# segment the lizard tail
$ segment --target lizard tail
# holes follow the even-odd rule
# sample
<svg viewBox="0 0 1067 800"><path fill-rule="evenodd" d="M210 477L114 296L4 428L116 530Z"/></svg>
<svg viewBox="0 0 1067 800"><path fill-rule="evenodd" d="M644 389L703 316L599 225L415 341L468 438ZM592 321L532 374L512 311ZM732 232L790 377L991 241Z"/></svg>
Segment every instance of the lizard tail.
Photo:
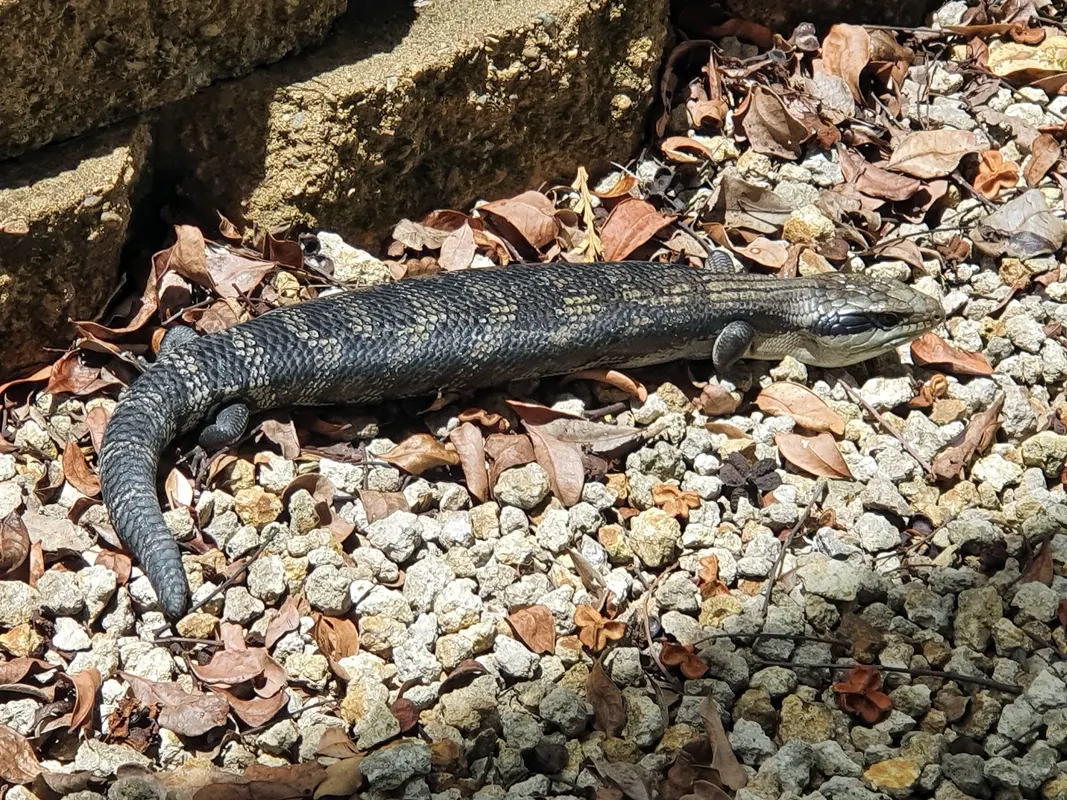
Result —
<svg viewBox="0 0 1067 800"><path fill-rule="evenodd" d="M163 611L169 618L178 618L186 610L189 594L188 584L177 543L167 527L157 496L156 483L159 458L163 450L179 429L178 412L184 404L176 401L177 383L168 380L158 366L134 382L118 405L107 425L100 452L100 474L102 498L109 511L117 535L142 567L158 597Z"/></svg>

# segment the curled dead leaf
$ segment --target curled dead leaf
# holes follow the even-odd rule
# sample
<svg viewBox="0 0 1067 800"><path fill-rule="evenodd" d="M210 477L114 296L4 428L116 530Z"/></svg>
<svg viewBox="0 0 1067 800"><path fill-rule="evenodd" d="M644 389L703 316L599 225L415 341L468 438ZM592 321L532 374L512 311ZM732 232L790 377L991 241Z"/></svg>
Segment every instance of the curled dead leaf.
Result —
<svg viewBox="0 0 1067 800"><path fill-rule="evenodd" d="M618 736L626 725L627 716L622 693L605 672L599 659L590 670L586 680L586 699L593 708L595 727L609 737Z"/></svg>
<svg viewBox="0 0 1067 800"><path fill-rule="evenodd" d="M821 66L823 72L841 79L848 88L856 102L863 103L863 95L859 83L861 74L871 58L871 41L867 30L861 26L846 24L837 24L832 26L822 43Z"/></svg>
<svg viewBox="0 0 1067 800"><path fill-rule="evenodd" d="M555 652L556 635L554 618L550 610L545 605L534 605L518 610L509 615L506 620L519 639L533 652L537 654L551 654Z"/></svg>
<svg viewBox="0 0 1067 800"><path fill-rule="evenodd" d="M0 522L0 573L9 573L20 567L26 560L29 554L30 546L30 540L27 528L22 519L16 512L12 512Z"/></svg>
<svg viewBox="0 0 1067 800"><path fill-rule="evenodd" d="M945 369L950 372L963 375L988 376L992 375L993 371L984 355L960 350L932 332L927 332L912 342L910 346L911 354L916 363L923 366L932 366Z"/></svg>
<svg viewBox="0 0 1067 800"><path fill-rule="evenodd" d="M765 413L777 416L789 416L801 427L817 432L831 432L839 437L844 433L845 421L839 414L828 406L825 401L805 386L789 382L776 382L764 388L756 398L756 405Z"/></svg>
<svg viewBox="0 0 1067 800"><path fill-rule="evenodd" d="M452 446L441 443L429 433L421 433L410 436L385 453L381 454L380 458L409 473L419 475L432 469L448 466L456 466L460 464L460 457Z"/></svg>
<svg viewBox="0 0 1067 800"><path fill-rule="evenodd" d="M663 215L648 202L634 198L627 198L618 203L612 210L600 232L605 261L622 261L647 242L659 231L672 222L672 217Z"/></svg>
<svg viewBox="0 0 1067 800"><path fill-rule="evenodd" d="M842 456L833 437L828 433L821 433L814 437L806 437L792 433L775 434L774 440L783 458L793 466L814 476L847 480L852 480L853 476Z"/></svg>
<svg viewBox="0 0 1067 800"><path fill-rule="evenodd" d="M970 131L943 128L943 129L917 131L908 134L895 149L886 167L890 171L900 172L922 179L929 179L943 177L952 173L959 165L960 161L965 155L980 151L977 135Z"/></svg>
<svg viewBox="0 0 1067 800"><path fill-rule="evenodd" d="M483 435L480 428L469 422L464 422L451 432L449 438L459 458L470 494L480 502L484 502L489 496L489 484Z"/></svg>

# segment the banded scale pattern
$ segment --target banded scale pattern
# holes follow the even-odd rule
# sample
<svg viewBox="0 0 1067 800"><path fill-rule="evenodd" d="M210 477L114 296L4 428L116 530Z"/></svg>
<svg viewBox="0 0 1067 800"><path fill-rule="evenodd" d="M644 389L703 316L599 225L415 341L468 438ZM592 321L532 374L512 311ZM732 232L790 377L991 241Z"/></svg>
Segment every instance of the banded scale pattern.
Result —
<svg viewBox="0 0 1067 800"><path fill-rule="evenodd" d="M156 474L161 452L174 437L199 426L212 411L238 400L257 411L285 406L360 403L491 386L511 380L558 375L589 368L640 366L684 358L708 358L724 328L739 322L754 334L743 355L776 359L788 354L825 366L849 364L891 348L892 343L850 349L816 344L805 333L824 322L826 314L873 306L915 312L892 333L915 337L934 324L928 298L901 284L833 274L786 280L764 275L731 275L707 270L645 262L587 264L517 265L409 279L377 287L341 293L271 312L227 330L201 337L167 352L123 394L105 432L100 462L102 493L119 536L142 565L169 616L179 616L187 605L188 589L177 545L167 530L157 497Z"/></svg>

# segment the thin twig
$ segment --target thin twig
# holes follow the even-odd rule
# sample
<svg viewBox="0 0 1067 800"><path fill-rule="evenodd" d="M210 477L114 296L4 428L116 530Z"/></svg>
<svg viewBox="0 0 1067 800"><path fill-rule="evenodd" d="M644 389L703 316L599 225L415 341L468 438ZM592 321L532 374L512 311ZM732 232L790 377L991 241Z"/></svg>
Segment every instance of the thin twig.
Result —
<svg viewBox="0 0 1067 800"><path fill-rule="evenodd" d="M231 575L218 586L213 591L191 607L185 614L191 614L201 608L240 579L250 567L263 553L273 540L274 534L268 534L249 558ZM169 623L153 631L153 638L170 627Z"/></svg>
<svg viewBox="0 0 1067 800"><path fill-rule="evenodd" d="M854 401L860 403L864 408L888 434L900 442L905 451L922 467L928 476L934 477L932 466L915 449L908 440L903 437L872 405L842 379L838 379L838 383Z"/></svg>
<svg viewBox="0 0 1067 800"><path fill-rule="evenodd" d="M758 634L746 633L710 632L688 643L695 646L707 641L728 638L732 640L739 640L752 639L756 637L768 639L785 640L796 642L811 642L842 646L848 646L852 643L841 639L804 634L762 632Z"/></svg>
<svg viewBox="0 0 1067 800"><path fill-rule="evenodd" d="M878 664L875 668L881 672L889 672L905 674L915 677L931 677L963 683L967 683L1017 695L1022 693L1022 688L1016 685L1003 683L983 676L971 676L958 673L925 668L897 667ZM776 661L756 659L754 663L766 667L783 667L794 670L807 669L849 670L861 664L804 664L787 661Z"/></svg>
<svg viewBox="0 0 1067 800"><path fill-rule="evenodd" d="M661 661L654 647L649 618L649 607L650 601L659 583L679 565L676 561L656 576L652 583L646 587L643 599L643 626L648 646L649 654L661 672L669 680L675 683L676 679L668 671ZM640 576L640 570L635 568L635 575Z"/></svg>
<svg viewBox="0 0 1067 800"><path fill-rule="evenodd" d="M829 485L825 478L821 478L816 484L812 492L812 497L795 524L790 530L780 549L778 557L770 574L768 584L764 592L760 623L760 629L765 624L772 600L773 589L780 576L788 550L795 537L808 520L816 504L820 502ZM752 648L757 645L763 633L757 634L752 643Z"/></svg>
<svg viewBox="0 0 1067 800"><path fill-rule="evenodd" d="M629 408L629 402L617 402L601 408L589 411L584 414L585 418L589 420L599 419L603 417L622 412Z"/></svg>

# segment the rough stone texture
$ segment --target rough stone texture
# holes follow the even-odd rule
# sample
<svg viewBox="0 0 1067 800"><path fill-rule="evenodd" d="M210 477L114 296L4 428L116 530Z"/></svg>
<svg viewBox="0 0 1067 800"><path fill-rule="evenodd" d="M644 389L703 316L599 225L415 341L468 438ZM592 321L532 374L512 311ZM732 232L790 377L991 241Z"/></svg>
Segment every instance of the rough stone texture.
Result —
<svg viewBox="0 0 1067 800"><path fill-rule="evenodd" d="M218 79L238 76L320 39L347 4L346 0L178 0L163 4L140 0L82 0L73 4L56 0L10 0L0 4L0 88L0 159L55 140L66 138L187 96Z"/></svg>
<svg viewBox="0 0 1067 800"><path fill-rule="evenodd" d="M206 210L217 206L232 219L251 221L270 228L300 222L335 230L349 241L365 243L402 218L445 206L463 208L479 197L501 197L561 176L569 182L580 163L594 170L633 151L655 81L666 34L666 0L454 0L424 5L416 12L356 7L342 19L321 49L257 72L239 81L222 83L164 111L159 124L160 163L174 170L173 178Z"/></svg>
<svg viewBox="0 0 1067 800"><path fill-rule="evenodd" d="M45 345L65 345L70 337L69 320L92 319L114 289L120 252L126 236L132 206L145 183L149 136L144 124L114 126L92 136L48 148L25 158L0 162L0 378L56 356L42 349Z"/></svg>
<svg viewBox="0 0 1067 800"><path fill-rule="evenodd" d="M939 5L931 0L903 0L887 3L882 0L797 0L787 3L776 0L725 0L724 5L733 16L762 23L787 34L800 22L812 22L822 28L838 23L867 24L922 25L926 13Z"/></svg>

